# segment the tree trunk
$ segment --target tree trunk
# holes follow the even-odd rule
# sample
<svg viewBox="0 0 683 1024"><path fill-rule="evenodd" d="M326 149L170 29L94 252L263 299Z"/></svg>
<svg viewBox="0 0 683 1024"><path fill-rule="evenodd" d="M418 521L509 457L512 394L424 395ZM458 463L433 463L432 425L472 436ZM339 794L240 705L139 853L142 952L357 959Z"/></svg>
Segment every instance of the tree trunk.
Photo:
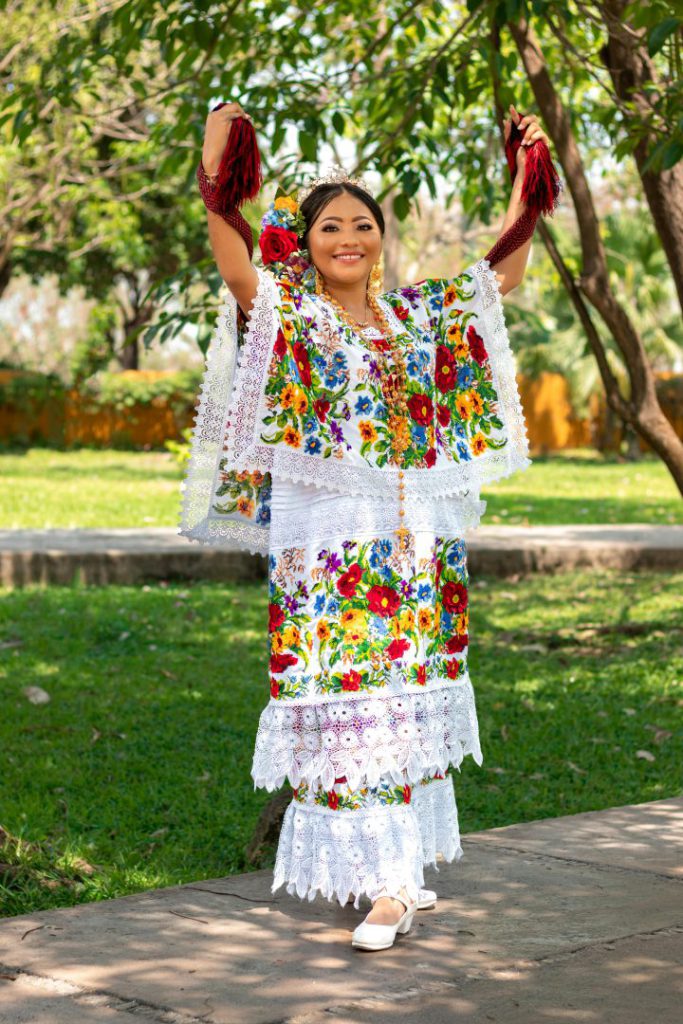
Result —
<svg viewBox="0 0 683 1024"><path fill-rule="evenodd" d="M597 215L577 144L571 132L569 119L552 82L539 45L525 18L507 24L522 58L535 98L565 174L576 212L582 252L582 274L574 286L580 289L600 315L611 333L623 357L629 375L630 396L622 396L616 380L609 371L604 351L597 336L590 338L600 369L610 407L645 439L666 464L683 495L683 443L661 409L656 395L654 374L637 329L611 290Z"/></svg>
<svg viewBox="0 0 683 1024"><path fill-rule="evenodd" d="M621 0L607 0L601 6L608 33L608 41L601 51L601 56L610 74L616 93L624 103L633 104L636 111L633 116L647 123L650 118L651 102L645 92L646 83L657 83L657 73L646 47L646 33L627 24L624 19L625 3ZM653 142L652 134L648 132L640 138L633 152L634 157L654 224L666 255L677 290L680 305L683 311L683 165L680 161L668 170L655 171L643 169Z"/></svg>

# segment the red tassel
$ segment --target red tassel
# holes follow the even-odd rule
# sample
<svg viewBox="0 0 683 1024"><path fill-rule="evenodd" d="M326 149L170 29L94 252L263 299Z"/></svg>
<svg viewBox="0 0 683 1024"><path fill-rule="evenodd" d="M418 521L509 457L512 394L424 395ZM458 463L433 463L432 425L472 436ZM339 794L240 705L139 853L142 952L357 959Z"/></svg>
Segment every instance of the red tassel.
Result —
<svg viewBox="0 0 683 1024"><path fill-rule="evenodd" d="M239 207L247 200L254 198L258 194L263 182L260 156L254 126L247 118L241 117L232 121L227 144L223 153L217 174L217 189L220 205L225 212ZM214 109L220 109L225 103L220 103Z"/></svg>

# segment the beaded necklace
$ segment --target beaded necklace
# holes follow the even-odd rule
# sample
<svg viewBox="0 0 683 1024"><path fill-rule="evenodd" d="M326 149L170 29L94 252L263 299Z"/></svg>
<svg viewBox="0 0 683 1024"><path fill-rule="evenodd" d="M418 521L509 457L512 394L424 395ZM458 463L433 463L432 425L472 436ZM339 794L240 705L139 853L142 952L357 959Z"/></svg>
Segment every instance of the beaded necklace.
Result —
<svg viewBox="0 0 683 1024"><path fill-rule="evenodd" d="M404 525L404 453L411 443L407 418L406 390L406 364L399 347L391 343L394 337L387 319L376 298L368 292L365 300L381 326L380 339L366 338L377 355L383 372L382 389L389 411L389 426L392 436L392 462L399 467L398 475L399 515L400 526L394 531L401 549L405 550L410 532ZM344 322L360 333L369 326L368 322L362 323L355 319L322 285L318 276L315 291L331 304Z"/></svg>

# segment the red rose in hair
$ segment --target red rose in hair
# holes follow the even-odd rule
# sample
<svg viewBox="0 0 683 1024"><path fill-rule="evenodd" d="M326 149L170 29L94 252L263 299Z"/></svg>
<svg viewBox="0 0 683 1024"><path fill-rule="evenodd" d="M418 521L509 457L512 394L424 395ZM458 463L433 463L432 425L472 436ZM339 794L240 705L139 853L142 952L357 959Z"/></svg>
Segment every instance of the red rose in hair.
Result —
<svg viewBox="0 0 683 1024"><path fill-rule="evenodd" d="M410 313L408 308L404 306L394 307L394 312L399 320L404 321L409 317Z"/></svg>
<svg viewBox="0 0 683 1024"><path fill-rule="evenodd" d="M454 389L457 380L455 363L454 358L449 349L442 345L437 346L435 375L436 385L442 393L446 393Z"/></svg>
<svg viewBox="0 0 683 1024"><path fill-rule="evenodd" d="M281 626L285 619L285 613L276 603L269 603L269 631L272 632L276 630Z"/></svg>
<svg viewBox="0 0 683 1024"><path fill-rule="evenodd" d="M284 672L286 668L295 664L298 660L296 656L289 654L271 654L270 663L271 672L278 674Z"/></svg>
<svg viewBox="0 0 683 1024"><path fill-rule="evenodd" d="M432 447L427 450L424 457L426 466L430 468L435 464L436 458L436 449Z"/></svg>
<svg viewBox="0 0 683 1024"><path fill-rule="evenodd" d="M447 640L446 649L448 653L453 654L462 652L468 645L468 634L456 635Z"/></svg>
<svg viewBox="0 0 683 1024"><path fill-rule="evenodd" d="M337 810L339 803L339 795L334 791L329 791L327 795L328 801L328 806L330 809Z"/></svg>
<svg viewBox="0 0 683 1024"><path fill-rule="evenodd" d="M361 674L355 670L351 670L342 676L342 690L347 691L359 691L362 680Z"/></svg>
<svg viewBox="0 0 683 1024"><path fill-rule="evenodd" d="M363 572L362 568L357 562L348 567L348 570L339 577L336 584L339 591L344 597L353 597Z"/></svg>
<svg viewBox="0 0 683 1024"><path fill-rule="evenodd" d="M386 649L386 653L392 661L400 658L406 651L410 645L409 641L405 639L394 639L388 646Z"/></svg>
<svg viewBox="0 0 683 1024"><path fill-rule="evenodd" d="M451 415L450 411L447 406L437 404L437 420L441 426L446 427L450 423Z"/></svg>
<svg viewBox="0 0 683 1024"><path fill-rule="evenodd" d="M459 614L463 612L467 606L468 600L467 590L464 585L453 581L450 581L444 584L442 591L442 597L444 606L450 614Z"/></svg>
<svg viewBox="0 0 683 1024"><path fill-rule="evenodd" d="M447 663L446 667L447 671L447 677L452 679L456 679L459 675L461 670L461 663L457 659L453 659Z"/></svg>
<svg viewBox="0 0 683 1024"><path fill-rule="evenodd" d="M434 411L432 401L428 395L419 392L412 395L407 403L410 414L413 420L421 425L428 425L432 420Z"/></svg>
<svg viewBox="0 0 683 1024"><path fill-rule="evenodd" d="M374 585L367 593L368 605L371 611L383 617L391 617L396 611L400 603L400 597L393 588L380 585Z"/></svg>
<svg viewBox="0 0 683 1024"><path fill-rule="evenodd" d="M283 261L293 252L298 249L298 237L296 233L283 228L270 225L264 229L259 239L259 244L264 264Z"/></svg>
<svg viewBox="0 0 683 1024"><path fill-rule="evenodd" d="M278 360L281 361L287 350L287 343L282 329L279 328L273 351Z"/></svg>
<svg viewBox="0 0 683 1024"><path fill-rule="evenodd" d="M311 376L310 365L307 351L305 345L300 342L296 342L293 347L293 353L296 363L302 384L306 387L311 387Z"/></svg>
<svg viewBox="0 0 683 1024"><path fill-rule="evenodd" d="M484 363L488 356L483 340L471 324L467 330L467 339L472 357L480 366Z"/></svg>
<svg viewBox="0 0 683 1024"><path fill-rule="evenodd" d="M317 417L321 423L325 423L327 413L330 408L330 401L323 399L318 399L313 402L313 407Z"/></svg>

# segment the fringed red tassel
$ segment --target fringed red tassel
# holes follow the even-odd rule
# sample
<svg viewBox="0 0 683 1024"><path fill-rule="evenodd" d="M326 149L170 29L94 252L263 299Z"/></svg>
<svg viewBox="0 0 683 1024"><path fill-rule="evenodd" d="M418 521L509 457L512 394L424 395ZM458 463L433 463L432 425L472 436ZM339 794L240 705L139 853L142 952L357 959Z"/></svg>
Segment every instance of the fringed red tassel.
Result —
<svg viewBox="0 0 683 1024"><path fill-rule="evenodd" d="M225 212L239 207L246 201L255 197L263 184L261 162L254 126L248 119L241 117L233 120L227 143L217 173L217 187L220 203ZM219 109L226 104L220 103L213 109Z"/></svg>
<svg viewBox="0 0 683 1024"><path fill-rule="evenodd" d="M494 266L517 249L533 235L537 218L542 213L551 216L557 206L562 184L552 161L549 150L544 140L536 140L527 150L521 198L526 207L525 211L495 244L485 257L489 262L490 266ZM517 173L516 156L524 134L515 123L511 121L511 129L505 145L505 154L513 184Z"/></svg>

